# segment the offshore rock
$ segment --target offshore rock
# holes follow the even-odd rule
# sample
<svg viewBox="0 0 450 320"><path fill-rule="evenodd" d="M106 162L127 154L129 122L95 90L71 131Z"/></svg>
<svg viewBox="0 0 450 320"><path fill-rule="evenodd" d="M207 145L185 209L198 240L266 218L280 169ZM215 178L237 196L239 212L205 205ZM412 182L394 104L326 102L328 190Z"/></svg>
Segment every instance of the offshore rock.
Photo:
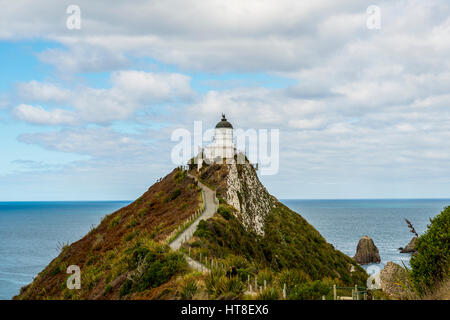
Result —
<svg viewBox="0 0 450 320"><path fill-rule="evenodd" d="M360 239L357 246L357 250L355 256L352 258L359 264L363 264L378 263L381 261L378 249L371 238L367 236L364 236L364 237Z"/></svg>

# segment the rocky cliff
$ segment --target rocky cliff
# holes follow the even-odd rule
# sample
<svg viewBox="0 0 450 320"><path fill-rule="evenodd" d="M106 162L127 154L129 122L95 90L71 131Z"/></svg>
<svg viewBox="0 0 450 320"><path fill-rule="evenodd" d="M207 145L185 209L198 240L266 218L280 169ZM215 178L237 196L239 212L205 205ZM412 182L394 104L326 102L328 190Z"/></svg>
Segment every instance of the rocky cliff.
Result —
<svg viewBox="0 0 450 320"><path fill-rule="evenodd" d="M226 182L227 190L225 196L225 200L236 209L241 218L244 225L247 229L251 229L260 235L264 235L264 223L267 216L271 210L275 199L269 194L264 186L260 182L254 169L251 164L246 163L246 164L239 165L233 164L228 166L228 172Z"/></svg>

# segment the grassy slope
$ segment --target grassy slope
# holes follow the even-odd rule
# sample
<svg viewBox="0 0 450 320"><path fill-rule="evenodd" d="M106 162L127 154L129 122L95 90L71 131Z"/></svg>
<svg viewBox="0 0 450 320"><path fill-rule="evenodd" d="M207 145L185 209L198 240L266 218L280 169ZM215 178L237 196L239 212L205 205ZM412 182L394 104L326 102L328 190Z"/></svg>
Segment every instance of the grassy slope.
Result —
<svg viewBox="0 0 450 320"><path fill-rule="evenodd" d="M336 249L323 238L317 230L298 214L274 199L274 206L266 219L265 228L265 235L261 237L245 229L238 219L224 212L230 212L235 210L221 199L224 215L216 214L212 219L200 224L196 240L191 242L193 254L200 254L225 260L229 257L244 257L255 273L265 268L278 272L283 269L296 269L304 273L309 280L327 279L336 279L340 284L351 285L358 284L364 287L367 276L366 272L352 259ZM223 197L226 191L225 179L227 174L227 167L214 164L203 168L200 174L200 179L215 189L219 198ZM355 272L350 272L351 265L354 265Z"/></svg>
<svg viewBox="0 0 450 320"><path fill-rule="evenodd" d="M119 297L119 291L127 277L131 275L138 266L137 251L141 252L152 253L156 259L169 263L179 258L171 254L166 246L161 244L179 224L186 220L200 205L200 194L192 179L179 174L179 170L175 170L161 181L155 184L137 200L131 204L105 217L99 225L80 240L63 248L59 256L52 261L36 278L31 284L23 288L16 299L114 299ZM69 276L66 272L68 265L78 265L81 270L81 290L67 290L66 285L66 280ZM159 292L168 288L151 288L160 282L150 283L148 290L141 290L143 286L132 291L138 292L125 296L130 298L149 297L158 297ZM164 263L159 269L153 265L154 269L162 270L158 276L164 272L170 276L174 270L166 270ZM163 281L169 279L162 277ZM179 261L181 266L184 261Z"/></svg>
<svg viewBox="0 0 450 320"><path fill-rule="evenodd" d="M236 266L241 266L247 272L253 275L264 269L269 269L275 273L279 272L285 269L295 269L301 271L305 276L305 280L336 279L341 285L351 285L358 284L364 286L367 276L364 270L349 257L337 250L322 237L305 219L279 202L268 216L265 231L265 235L261 237L244 229L243 225L232 214L226 214L233 209L224 205L218 210L224 212L200 224L194 240L190 242L192 254L199 258L201 252L203 257L215 258L229 265L228 260L240 261L236 258L244 258L245 262L235 262ZM350 269L352 264L356 271L351 274Z"/></svg>

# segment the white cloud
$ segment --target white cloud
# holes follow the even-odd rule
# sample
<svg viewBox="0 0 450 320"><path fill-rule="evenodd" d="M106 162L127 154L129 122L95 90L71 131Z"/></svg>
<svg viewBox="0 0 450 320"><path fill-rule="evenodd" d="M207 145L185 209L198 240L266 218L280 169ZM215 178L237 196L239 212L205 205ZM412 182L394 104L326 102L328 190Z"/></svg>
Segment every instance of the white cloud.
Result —
<svg viewBox="0 0 450 320"><path fill-rule="evenodd" d="M38 54L38 58L45 63L54 65L60 73L71 73L94 72L104 72L127 67L130 63L126 57L120 52L116 52L100 47L93 45L86 46L82 43L78 43L71 46L67 49L46 49Z"/></svg>
<svg viewBox="0 0 450 320"><path fill-rule="evenodd" d="M101 130L84 130L87 123L107 125L120 120L154 119L160 107L167 122L191 128L192 120L203 120L213 126L222 111L236 127L281 128L281 189L284 194L320 195L324 184L375 185L383 190L401 180L404 186L425 183L448 183L450 144L450 97L448 90L450 79L450 2L442 0L418 1L399 0L378 1L382 14L382 27L376 31L366 29L366 8L374 2L357 0L345 1L235 1L139 1L112 5L103 1L79 1L83 16L82 30L74 32L65 29L65 6L54 1L2 3L0 14L0 37L26 38L40 37L61 43L65 48L45 50L38 55L41 61L55 65L60 73L112 71L110 89L80 87L68 90L47 82L30 82L17 86L23 103L13 110L17 118L32 123L75 126L69 130L23 135L19 140L53 150L90 155L98 160L126 158L129 163L134 161L140 169L146 165L140 160L157 149L168 150L171 126L146 136L128 135L105 128ZM235 73L253 72L293 79L297 83L287 88L244 87L195 93L183 71L212 73L231 72L231 79ZM134 66L136 59L146 58L175 67L176 73L161 73L130 70L122 71L125 66ZM151 149L144 141L154 136L158 137ZM45 102L60 102L62 107L51 109Z"/></svg>
<svg viewBox="0 0 450 320"><path fill-rule="evenodd" d="M18 137L19 141L29 144L36 144L50 150L87 155L93 157L106 159L109 157L116 159L126 157L126 158L147 157L155 151L149 144L144 142L142 138L136 135L123 134L109 128L81 128L77 129L67 129L42 133L23 134Z"/></svg>
<svg viewBox="0 0 450 320"><path fill-rule="evenodd" d="M184 75L171 73L151 73L130 70L132 71L120 71L112 73L111 78L113 86L109 89L97 89L86 87L75 88L73 92L58 87L52 84L40 83L35 81L19 84L18 88L20 95L26 99L40 102L61 101L74 107L69 110L57 108L48 110L42 107L22 104L14 108L13 113L18 119L32 123L54 125L72 125L90 123L107 124L117 120L126 120L136 115L139 110L151 108L162 103L175 103L181 99L188 101L195 95L190 85L190 78Z"/></svg>
<svg viewBox="0 0 450 320"><path fill-rule="evenodd" d="M35 124L52 125L72 125L76 123L76 118L73 112L68 111L60 109L54 109L50 111L45 110L42 106L35 106L22 104L14 108L13 113L18 119L24 121Z"/></svg>
<svg viewBox="0 0 450 320"><path fill-rule="evenodd" d="M17 86L17 90L20 97L26 101L37 101L46 102L51 101L60 102L64 102L68 101L71 97L71 92L68 90L49 83L43 83L33 80L26 83L19 83Z"/></svg>

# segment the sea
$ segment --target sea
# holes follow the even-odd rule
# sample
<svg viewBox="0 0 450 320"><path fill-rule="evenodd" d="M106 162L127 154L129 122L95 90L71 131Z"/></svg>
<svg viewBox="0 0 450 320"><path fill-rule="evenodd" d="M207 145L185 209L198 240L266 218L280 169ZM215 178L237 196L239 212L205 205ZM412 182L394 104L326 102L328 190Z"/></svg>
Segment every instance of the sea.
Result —
<svg viewBox="0 0 450 320"><path fill-rule="evenodd" d="M77 241L98 224L105 215L114 212L132 201L79 201L81 202L0 202L0 299L7 300L18 294L21 287L31 282L36 275L53 259L57 256L62 245ZM355 254L358 240L365 235L371 236L379 250L382 262L375 267L380 268L389 261L407 265L411 254L400 254L398 248L406 246L413 236L404 219L410 220L419 235L426 230L429 219L440 213L444 207L450 205L450 199L342 200L302 200L290 199L281 201L290 208L300 214L311 224L337 249L350 256Z"/></svg>

